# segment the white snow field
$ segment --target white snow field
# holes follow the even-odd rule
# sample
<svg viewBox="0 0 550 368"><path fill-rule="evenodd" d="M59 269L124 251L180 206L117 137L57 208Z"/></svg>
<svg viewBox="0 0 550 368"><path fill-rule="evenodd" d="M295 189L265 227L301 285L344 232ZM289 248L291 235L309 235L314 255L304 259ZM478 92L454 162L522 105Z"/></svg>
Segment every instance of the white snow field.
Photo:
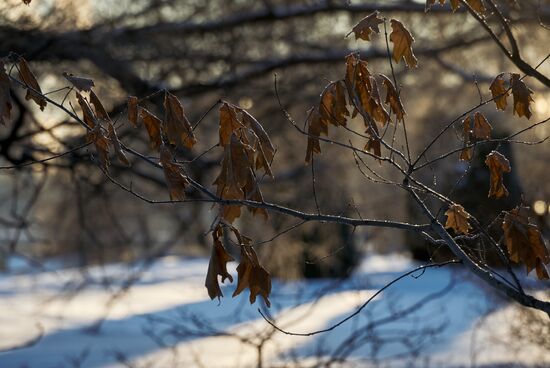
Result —
<svg viewBox="0 0 550 368"><path fill-rule="evenodd" d="M28 268L12 260L9 272L0 275L0 368L44 367L257 367L260 359L263 367L315 367L324 364L341 367L456 367L550 366L550 354L543 346L524 342L515 345L513 336L509 336L509 326L517 314L517 307L504 302L455 265L427 269L406 277L382 292L356 316L328 332L306 336L292 336L276 330L260 315L259 309L285 331L305 333L328 328L345 318L387 283L419 265L400 255L373 255L367 257L354 275L347 280L322 280L285 283L274 281L271 299L272 306L268 311L261 300L250 306L247 292L235 298L230 298L236 282L222 287L225 297L219 302L208 298L204 283L208 260L167 257L158 260L149 268L139 265L112 265L86 269L65 269L46 263L45 269ZM133 280L128 291L121 292L127 280Z"/></svg>

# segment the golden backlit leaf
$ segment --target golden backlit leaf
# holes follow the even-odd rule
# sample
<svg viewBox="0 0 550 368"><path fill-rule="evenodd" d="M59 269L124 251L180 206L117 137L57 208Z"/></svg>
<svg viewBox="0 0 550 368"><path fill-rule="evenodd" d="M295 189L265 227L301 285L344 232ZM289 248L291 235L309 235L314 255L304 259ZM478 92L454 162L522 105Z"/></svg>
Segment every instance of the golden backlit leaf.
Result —
<svg viewBox="0 0 550 368"><path fill-rule="evenodd" d="M183 167L174 161L173 156L168 146L162 144L160 148L160 163L163 169L164 174L167 186L168 186L170 198L172 201L176 200L180 201L185 199L185 189L188 182L184 174Z"/></svg>
<svg viewBox="0 0 550 368"><path fill-rule="evenodd" d="M395 19L391 19L390 23L393 30L390 35L390 41L394 44L393 53L393 59L398 63L403 57L408 68L413 68L417 66L417 59L414 54L412 48L412 43L414 42L414 38L401 22Z"/></svg>
<svg viewBox="0 0 550 368"><path fill-rule="evenodd" d="M452 204L449 208L445 213L447 217L445 228L449 229L451 228L458 234L467 234L472 229L468 221L471 216L467 213L461 205L457 204Z"/></svg>
<svg viewBox="0 0 550 368"><path fill-rule="evenodd" d="M150 146L152 149L156 149L160 146L161 142L161 133L160 128L162 123L160 119L146 109L141 107L139 109L139 114L144 123L149 136L150 142Z"/></svg>
<svg viewBox="0 0 550 368"><path fill-rule="evenodd" d="M105 121L110 121L110 118L98 97L97 96L93 91L90 91L90 102L94 107L96 117Z"/></svg>
<svg viewBox="0 0 550 368"><path fill-rule="evenodd" d="M383 23L383 19L379 18L379 11L375 11L364 18L358 23L353 27L352 31L355 35L355 39L361 39L369 41L371 33L379 33L379 24Z"/></svg>
<svg viewBox="0 0 550 368"><path fill-rule="evenodd" d="M473 136L478 139L490 139L491 137L492 126L489 123L483 114L476 112L474 115L474 119Z"/></svg>
<svg viewBox="0 0 550 368"><path fill-rule="evenodd" d="M91 128L93 128L97 125L96 118L96 117L91 108L91 107L88 102L79 92L75 91L76 96L80 107L81 107L83 114L83 120L86 125Z"/></svg>
<svg viewBox="0 0 550 368"><path fill-rule="evenodd" d="M128 119L133 126L137 128L139 124L138 115L138 98L135 96L129 96L127 100Z"/></svg>
<svg viewBox="0 0 550 368"><path fill-rule="evenodd" d="M540 231L536 225L530 223L528 216L529 208L520 206L510 211L505 213L502 227L504 231L505 241L510 258L513 262L525 264L528 273L535 269L539 279L549 279L548 271L545 265L550 263L550 255L547 249Z"/></svg>
<svg viewBox="0 0 550 368"><path fill-rule="evenodd" d="M504 72L495 77L491 84L489 88L492 94L492 96L496 105L496 108L505 111L507 104L507 97L510 93L508 89L505 86L505 81L503 78Z"/></svg>
<svg viewBox="0 0 550 368"><path fill-rule="evenodd" d="M11 112L12 106L10 94L10 80L8 76L5 71L4 65L0 60L0 124L4 125L7 122L9 122L11 116Z"/></svg>
<svg viewBox="0 0 550 368"><path fill-rule="evenodd" d="M98 123L94 128L87 133L86 138L87 142L90 142L94 144L99 161L99 163L103 170L107 171L110 165L109 154L109 144L110 142L108 137L104 135L105 134Z"/></svg>
<svg viewBox="0 0 550 368"><path fill-rule="evenodd" d="M129 161L121 146L116 132L112 124L109 121L108 126L109 139L114 149L116 155L119 161L123 164L127 166L131 166Z"/></svg>
<svg viewBox="0 0 550 368"><path fill-rule="evenodd" d="M389 105L392 111L396 116L397 121L403 121L406 113L396 89L393 83L386 75L380 74L380 77L382 77L383 83L386 88L386 94L385 103Z"/></svg>
<svg viewBox="0 0 550 368"><path fill-rule="evenodd" d="M252 247L242 244L241 245L241 258L239 266L237 267L238 277L237 287L232 297L234 297L240 294L244 289L248 288L250 291L250 297L249 299L251 304L255 302L257 296L259 295L263 298L266 305L270 307L269 295L271 291L271 277L268 271L260 265L256 253Z"/></svg>
<svg viewBox="0 0 550 368"><path fill-rule="evenodd" d="M183 106L176 96L166 91L164 103L165 110L164 129L169 143L181 147L192 148L196 141L191 124L190 123L184 113Z"/></svg>
<svg viewBox="0 0 550 368"><path fill-rule="evenodd" d="M514 104L514 114L516 114L520 117L524 116L529 120L532 114L530 110L530 103L533 102L531 95L534 92L520 79L520 75L515 73L511 73L510 85L511 85L512 92Z"/></svg>
<svg viewBox="0 0 550 368"><path fill-rule="evenodd" d="M499 198L503 197L508 196L508 191L504 185L503 180L503 173L507 173L511 172L511 167L508 159L497 151L493 151L486 156L485 164L489 167L490 173L490 189L488 197L492 197Z"/></svg>
<svg viewBox="0 0 550 368"><path fill-rule="evenodd" d="M42 96L42 92L40 87L34 75L30 69L26 60L20 57L18 65L19 72L19 76L22 81L26 86L27 90L26 94L25 99L28 100L32 99L40 108L42 112L47 104L46 99Z"/></svg>
<svg viewBox="0 0 550 368"><path fill-rule="evenodd" d="M227 263L234 260L232 256L226 250L221 240L223 233L223 228L219 223L212 233L213 243L208 269L205 282L205 287L207 288L208 294L211 299L223 297L223 294L219 285L218 276L221 276L221 282L224 283L225 279L229 279L230 282L233 282L233 277L227 272Z"/></svg>
<svg viewBox="0 0 550 368"><path fill-rule="evenodd" d="M92 79L81 77L76 76L71 73L63 72L62 74L64 78L70 82L77 90L81 92L84 91L90 92L92 87L94 87L94 83Z"/></svg>

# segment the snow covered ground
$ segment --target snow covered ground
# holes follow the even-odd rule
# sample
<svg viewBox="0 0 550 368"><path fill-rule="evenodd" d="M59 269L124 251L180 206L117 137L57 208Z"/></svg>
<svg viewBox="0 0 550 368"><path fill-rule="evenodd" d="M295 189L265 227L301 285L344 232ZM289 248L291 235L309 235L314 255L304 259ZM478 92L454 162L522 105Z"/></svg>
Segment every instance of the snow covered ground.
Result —
<svg viewBox="0 0 550 368"><path fill-rule="evenodd" d="M332 363L336 366L391 366L434 367L485 366L509 363L550 366L550 353L541 346L526 343L510 344L509 327L518 312L513 305L505 304L456 266L428 269L404 278L379 295L355 317L328 332L306 336L294 336L277 331L260 316L259 309L285 331L302 334L328 328L344 319L387 283L419 265L399 255L373 255L366 258L354 276L346 280L324 280L284 283L274 281L271 307L268 311L259 301L250 306L246 293L234 299L230 296L235 285L225 285L222 302L209 300L203 284L208 263L206 259L186 259L166 257L155 262L152 267L117 265L89 268L86 272L76 269L66 269L46 264L46 270L29 269L12 261L11 271L0 276L0 350L8 350L0 354L0 367L256 367L260 359L264 366L317 366L323 363Z"/></svg>

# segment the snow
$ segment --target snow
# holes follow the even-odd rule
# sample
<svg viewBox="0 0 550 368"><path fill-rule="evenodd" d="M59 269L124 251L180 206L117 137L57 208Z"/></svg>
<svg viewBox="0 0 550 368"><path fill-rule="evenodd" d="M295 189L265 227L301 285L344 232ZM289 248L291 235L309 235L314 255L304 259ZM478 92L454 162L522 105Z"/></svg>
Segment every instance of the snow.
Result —
<svg viewBox="0 0 550 368"><path fill-rule="evenodd" d="M550 363L550 353L535 344L513 350L506 342L496 344L494 336L506 337L509 323L515 316L515 306L504 303L456 265L427 269L404 278L375 297L358 315L328 332L305 336L292 336L276 330L260 316L259 309L285 331L305 333L329 328L348 316L386 284L402 274L418 266L401 254L367 256L354 275L347 280L320 280L283 283L274 280L271 307L268 311L260 300L249 306L247 294L230 298L234 285L223 285L225 299L210 301L203 285L208 263L207 259L166 257L158 260L150 267L144 264L127 265L119 264L85 269L61 268L59 262L46 263L43 269L28 267L19 259L10 262L10 272L0 276L0 351L0 367L210 367L253 367L257 365L259 344L264 366L292 366L295 362L316 366L335 357L342 357L342 366L365 366L366 362L389 366L469 366L473 363L483 365L517 362L528 364ZM18 349L9 349L42 335L34 345ZM124 281L135 280L126 291Z"/></svg>

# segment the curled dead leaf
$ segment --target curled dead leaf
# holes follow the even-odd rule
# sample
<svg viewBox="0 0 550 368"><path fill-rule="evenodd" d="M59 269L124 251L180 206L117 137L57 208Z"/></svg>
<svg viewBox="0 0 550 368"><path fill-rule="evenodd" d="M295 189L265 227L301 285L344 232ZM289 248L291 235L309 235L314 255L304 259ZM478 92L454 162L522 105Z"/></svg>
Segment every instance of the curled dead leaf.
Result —
<svg viewBox="0 0 550 368"><path fill-rule="evenodd" d="M240 294L244 289L248 288L250 292L249 300L252 305L255 302L258 295L262 297L266 305L270 307L269 295L271 291L271 277L268 271L260 265L257 255L253 248L247 245L241 244L241 261L237 268L238 276L238 280L237 287L233 294L234 297Z"/></svg>
<svg viewBox="0 0 550 368"><path fill-rule="evenodd" d="M94 144L99 161L99 165L101 166L103 170L107 171L110 165L109 154L109 145L110 141L108 137L104 133L99 124L94 126L94 128L87 133L86 138L87 142L90 142Z"/></svg>
<svg viewBox="0 0 550 368"><path fill-rule="evenodd" d="M84 91L90 92L92 87L94 87L94 82L92 79L76 76L75 75L71 73L63 72L62 75L65 79L71 83L77 90L81 92Z"/></svg>
<svg viewBox="0 0 550 368"><path fill-rule="evenodd" d="M183 106L176 96L166 91L164 103L165 111L165 116L163 128L167 138L170 143L179 147L183 147L192 148L196 141L191 125L184 113Z"/></svg>
<svg viewBox="0 0 550 368"><path fill-rule="evenodd" d="M445 213L447 217L445 228L452 228L456 233L461 234L467 234L472 229L468 221L468 219L471 217L460 204L452 204L449 208Z"/></svg>
<svg viewBox="0 0 550 368"><path fill-rule="evenodd" d="M469 115L462 121L463 127L463 147L458 160L465 161L471 161L473 154L473 149L470 145L472 133L471 126L471 119Z"/></svg>
<svg viewBox="0 0 550 368"><path fill-rule="evenodd" d="M96 94L92 91L90 91L90 102L93 106L95 111L96 117L105 121L110 121L110 118L104 107Z"/></svg>
<svg viewBox="0 0 550 368"><path fill-rule="evenodd" d="M488 197L492 197L499 198L503 197L508 196L508 191L504 185L503 180L503 174L511 172L511 167L509 162L507 158L497 151L493 151L486 156L485 164L489 167L490 173L490 189Z"/></svg>
<svg viewBox="0 0 550 368"><path fill-rule="evenodd" d="M245 109L240 109L242 115L243 123L252 130L256 138L256 142L254 143L255 157L255 169L257 170L263 168L266 174L273 178L274 177L271 168L271 162L273 161L275 150L269 137L264 129L258 121L249 113Z"/></svg>
<svg viewBox="0 0 550 368"><path fill-rule="evenodd" d="M417 65L417 59L414 54L412 48L412 43L414 42L414 38L401 22L395 19L391 19L390 23L393 30L390 35L390 41L394 44L393 53L393 58L397 63L403 58L407 67L411 68L415 68Z"/></svg>
<svg viewBox="0 0 550 368"><path fill-rule="evenodd" d="M94 128L97 124L96 117L94 113L91 108L90 104L88 102L79 92L75 91L78 103L82 110L83 114L83 120L86 125L91 128Z"/></svg>
<svg viewBox="0 0 550 368"><path fill-rule="evenodd" d="M185 189L188 183L188 181L185 176L182 166L174 161L173 156L168 146L162 144L160 148L160 163L163 169L171 200L176 200L180 201L185 199Z"/></svg>
<svg viewBox="0 0 550 368"><path fill-rule="evenodd" d="M382 77L383 83L386 88L386 94L385 103L391 107L391 111L396 115L396 121L403 121L406 114L399 95L393 83L386 75L380 74L381 79Z"/></svg>
<svg viewBox="0 0 550 368"><path fill-rule="evenodd" d="M540 231L536 225L530 223L528 216L529 208L520 206L510 211L505 213L504 219L502 225L504 231L505 241L510 258L513 262L525 264L528 273L535 269L538 279L549 279L548 271L545 265L550 264L550 255L547 249Z"/></svg>
<svg viewBox="0 0 550 368"><path fill-rule="evenodd" d="M123 164L127 166L131 166L129 161L121 146L116 132L112 124L109 121L108 126L109 139L114 149L116 155L119 161Z"/></svg>
<svg viewBox="0 0 550 368"><path fill-rule="evenodd" d="M225 279L229 279L230 282L233 282L233 277L227 272L227 263L234 260L232 256L226 250L221 240L223 233L223 227L218 223L212 234L213 240L213 244L207 273L205 283L210 299L224 297L218 281L218 276L221 276L221 282L224 283Z"/></svg>
<svg viewBox="0 0 550 368"><path fill-rule="evenodd" d="M379 24L383 23L383 19L379 18L379 11L375 11L364 18L351 29L353 30L349 33L353 32L355 36L355 39L362 39L366 41L370 41L370 36L373 32L375 33L379 33Z"/></svg>
<svg viewBox="0 0 550 368"><path fill-rule="evenodd" d="M512 91L514 107L513 113L518 115L518 117L525 116L528 120L532 115L530 108L530 103L533 102L531 95L533 92L521 79L519 74L515 73L511 73L510 83Z"/></svg>
<svg viewBox="0 0 550 368"><path fill-rule="evenodd" d="M492 94L492 96L496 105L496 108L505 111L507 104L507 97L510 93L508 89L505 86L505 80L503 79L504 73L501 73L495 77L491 84L489 88Z"/></svg>
<svg viewBox="0 0 550 368"><path fill-rule="evenodd" d="M476 112L474 115L474 119L473 136L478 139L490 139L491 135L492 127L482 113Z"/></svg>
<svg viewBox="0 0 550 368"><path fill-rule="evenodd" d="M32 99L40 108L42 112L47 104L47 102L43 95L40 87L26 60L20 57L18 65L19 72L19 76L22 81L26 86L27 91L26 94L25 99L28 100Z"/></svg>
<svg viewBox="0 0 550 368"><path fill-rule="evenodd" d="M135 96L129 96L127 100L128 119L133 126L137 128L139 126L138 113L138 98Z"/></svg>
<svg viewBox="0 0 550 368"><path fill-rule="evenodd" d="M149 136L150 146L152 149L156 149L160 146L161 142L161 133L160 129L162 123L160 119L146 109L141 107L139 109L139 115L143 121Z"/></svg>

